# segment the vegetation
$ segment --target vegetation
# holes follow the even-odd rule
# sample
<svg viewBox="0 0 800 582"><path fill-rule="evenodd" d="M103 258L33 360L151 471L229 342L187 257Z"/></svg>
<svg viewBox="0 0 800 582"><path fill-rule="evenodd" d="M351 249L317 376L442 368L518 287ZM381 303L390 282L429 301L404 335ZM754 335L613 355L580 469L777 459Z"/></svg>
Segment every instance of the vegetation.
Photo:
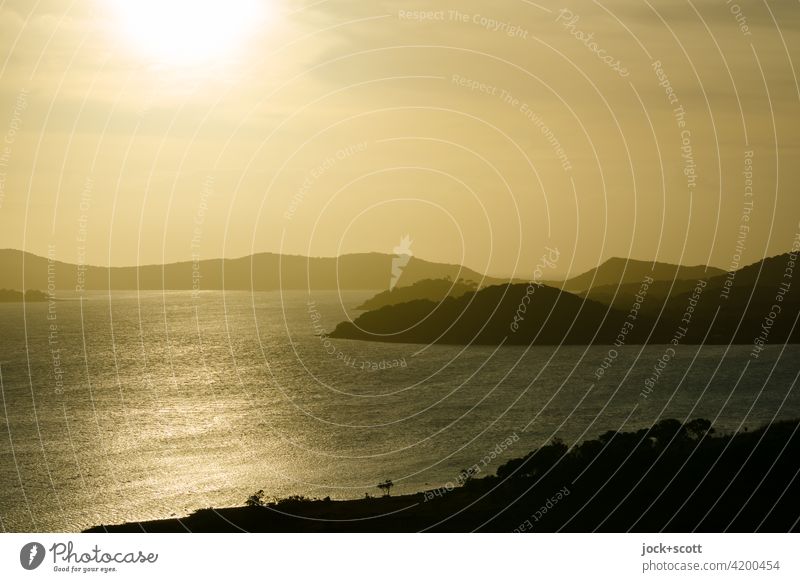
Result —
<svg viewBox="0 0 800 582"><path fill-rule="evenodd" d="M248 497L245 504L249 507L261 507L265 505L264 498L265 495L263 489L256 492Z"/></svg>
<svg viewBox="0 0 800 582"><path fill-rule="evenodd" d="M390 480L387 480L383 482L378 484L377 487L383 491L385 497L390 497L390 490L394 487L394 483Z"/></svg>

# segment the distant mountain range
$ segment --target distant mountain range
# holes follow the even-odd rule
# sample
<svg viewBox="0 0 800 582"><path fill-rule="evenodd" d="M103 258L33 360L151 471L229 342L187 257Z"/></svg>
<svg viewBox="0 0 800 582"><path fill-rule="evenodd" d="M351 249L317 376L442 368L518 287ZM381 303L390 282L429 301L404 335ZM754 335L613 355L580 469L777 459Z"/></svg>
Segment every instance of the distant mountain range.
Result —
<svg viewBox="0 0 800 582"><path fill-rule="evenodd" d="M764 260L731 273L695 267L666 270L657 265L650 275L638 268L633 269L634 283L623 276L616 264L606 272L619 274L624 284L593 289L581 296L547 285L503 284L436 301L422 299L369 311L350 322L340 323L330 336L338 338L408 343L483 344L621 344L660 343L664 344L735 343L753 344L757 358L758 345L800 341L800 330L797 325L800 308L800 284L791 285L790 274L798 255L786 254ZM697 277L672 281L656 280L669 272ZM595 280L604 275L604 263L594 274Z"/></svg>
<svg viewBox="0 0 800 582"><path fill-rule="evenodd" d="M47 258L19 250L3 249L0 253L0 288L18 289L46 289L51 278L57 290L73 290L81 286L86 290L191 290L199 285L201 290L253 290L302 289L387 290L391 279L393 255L378 253L349 254L338 257L310 257L262 253L235 259L214 259L128 267L83 266L57 261L50 263ZM663 263L613 258L587 272L563 282L551 281L546 284L574 292L611 285L638 284L646 272L658 280L688 279L723 274L722 270L711 267L687 267ZM464 266L434 262L412 257L402 273L395 291L424 280L449 279L456 282L474 283L482 287L509 282L504 278L487 277Z"/></svg>
<svg viewBox="0 0 800 582"><path fill-rule="evenodd" d="M6 289L0 289L0 303L17 303L25 301L26 302L42 302L48 299L46 294L37 290L29 290L25 292Z"/></svg>
<svg viewBox="0 0 800 582"><path fill-rule="evenodd" d="M391 280L393 255L376 253L350 254L334 258L308 258L303 256L262 253L236 259L210 259L195 263L191 261L136 267L114 267L80 266L57 261L50 263L47 258L16 250L0 250L0 288L18 289L47 289L51 279L56 289L72 291L81 286L85 290L191 290L198 286L203 290L251 290L264 291L281 289L354 290L373 290L388 289ZM399 285L409 285L422 280L448 277L455 281L459 279L487 285L503 283L504 279L485 277L463 266L426 261L412 256L399 278Z"/></svg>
<svg viewBox="0 0 800 582"><path fill-rule="evenodd" d="M420 343L611 343L619 341L624 328L624 343L745 343L799 341L797 323L800 284L790 281L796 253L768 258L731 273L705 266L684 266L614 258L568 281L537 284L487 277L462 266L426 261L413 256L400 274L399 285L389 292L394 255L376 253L350 254L335 258L319 258L263 253L237 259L218 259L136 267L86 267L55 261L17 250L0 250L0 288L22 290L136 290L307 290L384 290L360 307L368 310L351 323L339 324L331 336L354 339Z"/></svg>

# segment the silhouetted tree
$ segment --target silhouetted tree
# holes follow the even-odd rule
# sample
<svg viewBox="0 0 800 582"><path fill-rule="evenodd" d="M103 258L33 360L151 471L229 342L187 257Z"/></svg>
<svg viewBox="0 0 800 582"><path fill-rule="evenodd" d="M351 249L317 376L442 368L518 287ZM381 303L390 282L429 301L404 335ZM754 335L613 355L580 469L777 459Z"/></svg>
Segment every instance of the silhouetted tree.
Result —
<svg viewBox="0 0 800 582"><path fill-rule="evenodd" d="M388 479L387 480L377 485L378 488L384 491L384 496L386 497L390 496L390 491L391 489L394 485L392 481Z"/></svg>
<svg viewBox="0 0 800 582"><path fill-rule="evenodd" d="M685 424L685 428L690 438L698 440L715 432L710 421L706 419L695 419Z"/></svg>
<svg viewBox="0 0 800 582"><path fill-rule="evenodd" d="M246 501L246 505L250 507L260 507L264 506L264 490L259 490L253 494L248 497Z"/></svg>
<svg viewBox="0 0 800 582"><path fill-rule="evenodd" d="M674 439L679 440L687 435L686 429L680 421L673 419L664 419L655 424L650 430L650 434L656 441L659 446L664 446Z"/></svg>

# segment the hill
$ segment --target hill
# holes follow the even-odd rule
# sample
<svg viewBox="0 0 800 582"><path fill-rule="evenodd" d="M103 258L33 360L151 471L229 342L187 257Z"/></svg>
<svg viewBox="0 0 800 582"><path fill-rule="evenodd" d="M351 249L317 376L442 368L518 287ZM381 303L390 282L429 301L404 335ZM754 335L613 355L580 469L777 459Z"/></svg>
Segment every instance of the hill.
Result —
<svg viewBox="0 0 800 582"><path fill-rule="evenodd" d="M552 344L556 343L585 344L594 340L600 343L611 341L625 315L606 306L548 286L532 286L521 284L494 285L456 298L448 297L440 302L417 300L397 305L392 305L362 314L352 322L343 322L335 328L329 337L403 343L480 344ZM529 289L536 290L529 295Z"/></svg>
<svg viewBox="0 0 800 582"><path fill-rule="evenodd" d="M608 344L613 342L628 344L652 343L659 344L754 344L753 358L758 356L760 344L800 343L800 283L792 286L786 275L794 268L797 253L787 253L760 261L737 272L675 284L655 281L645 286L640 282L606 290L607 295L588 293L606 302L595 301L547 286L510 284L490 287L438 302L423 300L385 307L362 314L353 323L345 322L336 327L330 337L390 342L462 344Z"/></svg>
<svg viewBox="0 0 800 582"><path fill-rule="evenodd" d="M360 305L357 309L362 310L372 310L391 305L422 299L438 302L447 297L459 297L468 292L476 290L478 283L473 281L455 280L444 279L425 279L414 282L412 285L399 287L380 292Z"/></svg>
<svg viewBox="0 0 800 582"><path fill-rule="evenodd" d="M600 265L582 274L567 280L562 283L548 282L549 285L562 287L565 291L576 292L581 292L599 287L625 285L629 284L638 286L647 275L656 281L666 281L681 280L688 281L712 277L726 274L724 270L703 265L697 266L685 266L666 263L620 258L611 258Z"/></svg>

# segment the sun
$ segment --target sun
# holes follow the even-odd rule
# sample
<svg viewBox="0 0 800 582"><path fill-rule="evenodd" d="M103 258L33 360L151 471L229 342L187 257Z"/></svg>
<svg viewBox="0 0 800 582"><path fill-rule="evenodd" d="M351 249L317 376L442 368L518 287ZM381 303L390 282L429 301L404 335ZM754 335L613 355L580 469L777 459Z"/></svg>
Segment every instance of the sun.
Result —
<svg viewBox="0 0 800 582"><path fill-rule="evenodd" d="M166 65L202 65L231 58L239 47L264 23L266 1L262 0L110 0L110 4L124 40L141 55L149 60Z"/></svg>

